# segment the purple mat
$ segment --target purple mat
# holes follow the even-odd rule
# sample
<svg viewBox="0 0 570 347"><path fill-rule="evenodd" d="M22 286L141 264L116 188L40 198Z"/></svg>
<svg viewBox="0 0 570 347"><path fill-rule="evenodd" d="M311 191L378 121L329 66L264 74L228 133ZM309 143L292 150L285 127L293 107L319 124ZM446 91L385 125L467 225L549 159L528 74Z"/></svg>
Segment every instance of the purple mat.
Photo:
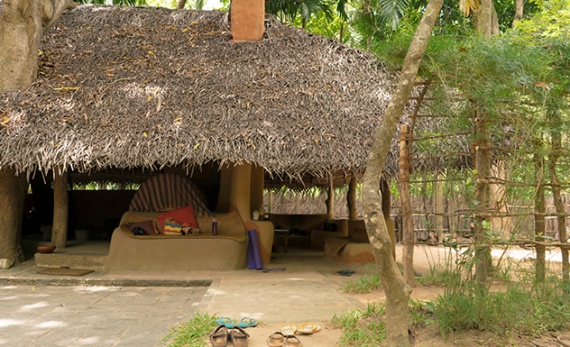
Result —
<svg viewBox="0 0 570 347"><path fill-rule="evenodd" d="M248 256L247 260L249 269L262 269L263 265L262 264L260 252L259 247L259 242L257 236L257 230L247 230L248 238Z"/></svg>

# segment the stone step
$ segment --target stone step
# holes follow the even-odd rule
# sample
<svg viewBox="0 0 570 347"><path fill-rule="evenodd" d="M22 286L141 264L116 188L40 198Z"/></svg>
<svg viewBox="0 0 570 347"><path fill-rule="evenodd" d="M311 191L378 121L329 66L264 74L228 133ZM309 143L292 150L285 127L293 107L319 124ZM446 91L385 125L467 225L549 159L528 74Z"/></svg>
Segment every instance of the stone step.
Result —
<svg viewBox="0 0 570 347"><path fill-rule="evenodd" d="M104 270L107 255L80 254L58 253L57 252L48 254L36 253L34 256L36 266L42 268L58 268L67 267L75 269L80 269L98 271Z"/></svg>

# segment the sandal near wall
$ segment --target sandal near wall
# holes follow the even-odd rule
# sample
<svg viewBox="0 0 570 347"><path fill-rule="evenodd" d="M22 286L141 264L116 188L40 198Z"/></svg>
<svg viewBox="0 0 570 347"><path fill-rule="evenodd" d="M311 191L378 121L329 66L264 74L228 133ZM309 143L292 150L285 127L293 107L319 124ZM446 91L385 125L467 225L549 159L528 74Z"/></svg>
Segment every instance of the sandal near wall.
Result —
<svg viewBox="0 0 570 347"><path fill-rule="evenodd" d="M209 339L212 346L213 347L226 347L228 340L228 330L226 326L222 325L219 325L210 336Z"/></svg>
<svg viewBox="0 0 570 347"><path fill-rule="evenodd" d="M242 328L238 327L233 327L229 333L229 338L230 344L231 342L234 347L247 347L248 345L249 334L246 333Z"/></svg>

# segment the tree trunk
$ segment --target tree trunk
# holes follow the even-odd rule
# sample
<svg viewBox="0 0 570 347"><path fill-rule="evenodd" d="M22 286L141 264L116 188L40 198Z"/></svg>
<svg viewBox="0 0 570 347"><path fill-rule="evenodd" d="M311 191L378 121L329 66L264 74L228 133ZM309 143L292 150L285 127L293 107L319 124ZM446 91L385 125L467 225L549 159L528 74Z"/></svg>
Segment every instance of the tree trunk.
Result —
<svg viewBox="0 0 570 347"><path fill-rule="evenodd" d="M72 7L73 3L69 0L4 0L0 14L0 52L0 91L12 90L31 84L36 78L38 66L37 61L40 40L45 30L51 26L64 10Z"/></svg>
<svg viewBox="0 0 570 347"><path fill-rule="evenodd" d="M406 124L401 125L400 138L399 176L399 190L401 206L402 221L401 226L403 230L402 234L403 244L403 253L402 257L403 269L403 273L406 284L411 287L415 287L415 276L413 268L413 258L415 239L410 192L409 189L409 172L410 168L409 157L409 142L411 139L411 132Z"/></svg>
<svg viewBox="0 0 570 347"><path fill-rule="evenodd" d="M491 37L499 34L498 19L494 5L492 0L481 0L481 4L479 9L473 13L473 17L474 29L480 34L487 38L491 38Z"/></svg>
<svg viewBox="0 0 570 347"><path fill-rule="evenodd" d="M544 170L543 155L541 154L542 144L541 140L537 139L534 148L535 152L534 156L535 170L535 181L536 189L534 218L535 220L535 239L538 241L544 241L543 237L545 232L545 214L546 210L544 180ZM536 281L545 281L546 249L544 245L536 244L536 260L535 277Z"/></svg>
<svg viewBox="0 0 570 347"><path fill-rule="evenodd" d="M363 178L363 189L362 196L366 227L370 242L373 247L379 273L386 296L386 327L387 345L403 347L410 346L407 317L409 297L412 289L405 283L392 254L392 246L390 237L382 211L382 199L379 189L382 172L393 135L397 128L399 121L413 88L419 67L434 25L439 15L443 0L430 0L415 33L404 61L398 84L390 102L383 116L381 125L376 132L374 142L370 151L366 171Z"/></svg>
<svg viewBox="0 0 570 347"><path fill-rule="evenodd" d="M9 268L14 264L24 260L23 252L20 245L20 239L26 190L26 179L24 175L16 175L15 170L3 169L0 172L0 206L2 206L0 213L0 268Z"/></svg>
<svg viewBox="0 0 570 347"><path fill-rule="evenodd" d="M515 0L515 13L512 25L513 29L515 27L517 22L518 22L522 19L524 11L524 0Z"/></svg>
<svg viewBox="0 0 570 347"><path fill-rule="evenodd" d="M186 0L178 0L177 3L177 9L182 9L184 8L186 4Z"/></svg>
<svg viewBox="0 0 570 347"><path fill-rule="evenodd" d="M38 66L37 61L40 39L43 34L59 17L63 11L74 6L71 0L3 0L0 16L0 91L14 90L31 84L36 78ZM7 259L3 267L9 267L12 263L22 259L22 251L19 242L21 231L21 222L23 214L26 181L25 177L17 177L13 170L6 168L0 170L0 198L1 206L8 206L0 209L0 258Z"/></svg>
<svg viewBox="0 0 570 347"><path fill-rule="evenodd" d="M68 175L67 171L63 172L61 168L55 169L55 175L53 184L54 202L54 212L52 228L52 243L56 246L58 250L66 249L68 229L67 231L69 212L68 183Z"/></svg>

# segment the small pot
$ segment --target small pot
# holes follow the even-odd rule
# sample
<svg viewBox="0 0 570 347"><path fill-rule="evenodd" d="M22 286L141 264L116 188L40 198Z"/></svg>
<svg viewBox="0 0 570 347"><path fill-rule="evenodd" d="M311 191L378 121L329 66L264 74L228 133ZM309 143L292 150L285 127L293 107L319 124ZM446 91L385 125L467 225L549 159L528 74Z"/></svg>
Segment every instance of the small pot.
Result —
<svg viewBox="0 0 570 347"><path fill-rule="evenodd" d="M43 254L52 253L56 248L56 246L54 245L40 245L42 246L37 246L37 248L38 252Z"/></svg>

